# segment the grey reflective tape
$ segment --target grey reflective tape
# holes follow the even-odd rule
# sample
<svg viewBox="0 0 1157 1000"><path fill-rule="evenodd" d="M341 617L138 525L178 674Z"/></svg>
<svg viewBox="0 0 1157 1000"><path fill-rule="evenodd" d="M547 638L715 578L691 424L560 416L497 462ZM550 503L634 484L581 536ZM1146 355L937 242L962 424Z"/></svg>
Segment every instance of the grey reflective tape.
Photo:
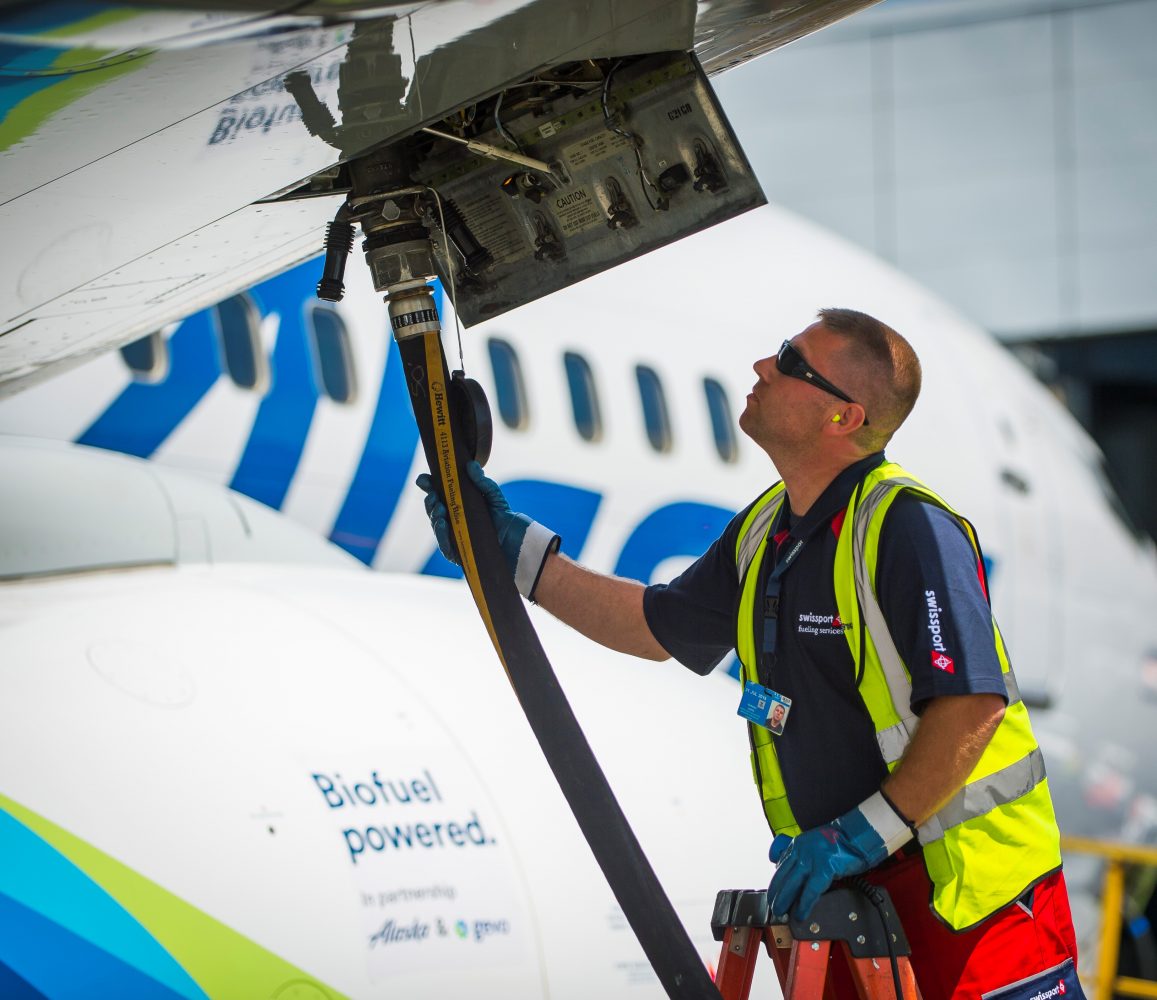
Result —
<svg viewBox="0 0 1157 1000"><path fill-rule="evenodd" d="M877 792L860 804L859 809L866 820L883 842L885 851L889 855L898 850L912 839L912 831L906 822L886 800L881 792Z"/></svg>
<svg viewBox="0 0 1157 1000"><path fill-rule="evenodd" d="M1021 700L1020 690L1011 666L1003 675L1008 701L1008 705L1012 706Z"/></svg>
<svg viewBox="0 0 1157 1000"><path fill-rule="evenodd" d="M939 820L937 815L933 815L924 823L919 826L917 832L918 836L918 840L921 845L926 845L940 839L944 836L944 829Z"/></svg>
<svg viewBox="0 0 1157 1000"><path fill-rule="evenodd" d="M772 520L782 504L782 495L778 498L768 503L758 511L740 542L737 553L737 566L738 580L742 582L747 570L751 564Z"/></svg>
<svg viewBox="0 0 1157 1000"><path fill-rule="evenodd" d="M946 831L967 821L984 815L997 807L1016 800L1035 788L1046 777L1043 755L1037 746L1027 755L1002 769L966 785L927 823L921 826L919 840L925 845L941 838Z"/></svg>
<svg viewBox="0 0 1157 1000"><path fill-rule="evenodd" d="M853 564L856 589L862 615L861 627L865 628L875 647L884 675L894 710L900 721L892 729L900 728L899 745L890 744L885 756L886 762L900 759L919 722L911 708L912 684L887 626L876 596L865 556L867 532L874 515L887 496L898 486L921 486L912 479L899 478L880 481L860 502L854 514L853 527Z"/></svg>
<svg viewBox="0 0 1157 1000"><path fill-rule="evenodd" d="M877 743L885 764L890 764L901 759L911 738L908 726L903 721L893 726L876 733Z"/></svg>

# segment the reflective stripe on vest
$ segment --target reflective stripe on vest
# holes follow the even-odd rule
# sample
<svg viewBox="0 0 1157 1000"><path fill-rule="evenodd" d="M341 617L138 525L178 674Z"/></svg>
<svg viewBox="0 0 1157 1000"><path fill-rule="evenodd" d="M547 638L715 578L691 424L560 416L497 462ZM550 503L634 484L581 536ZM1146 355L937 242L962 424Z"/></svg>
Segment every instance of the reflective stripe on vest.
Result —
<svg viewBox="0 0 1157 1000"><path fill-rule="evenodd" d="M1018 897L1027 887L1060 866L1059 841L1041 755L1031 731L999 629L993 621L993 634L1009 700L1005 715L965 785L919 829L919 839L933 884L933 909L950 927L966 929ZM893 463L885 463L869 473L853 494L838 540L834 572L837 607L853 657L861 695L873 721L879 750L890 772L898 765L920 722L911 709L912 681L890 635L875 593L875 571L880 533L888 509L900 493L907 490L953 514L980 560L979 546L972 526L932 492ZM757 678L758 644L753 627L759 572L770 527L782 502L783 484L777 484L759 499L745 520L736 547L737 570L742 588L736 642L745 680ZM754 772L769 821L776 832L795 834L800 830L791 811L771 735L760 727L750 726Z"/></svg>

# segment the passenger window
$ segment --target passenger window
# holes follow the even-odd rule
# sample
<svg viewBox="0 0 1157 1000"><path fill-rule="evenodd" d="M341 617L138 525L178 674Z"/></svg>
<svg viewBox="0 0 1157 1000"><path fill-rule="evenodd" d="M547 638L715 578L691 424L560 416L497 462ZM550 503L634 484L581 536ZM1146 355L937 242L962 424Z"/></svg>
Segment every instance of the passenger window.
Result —
<svg viewBox="0 0 1157 1000"><path fill-rule="evenodd" d="M721 383L714 379L705 378L703 383L713 434L715 446L720 457L724 462L733 463L738 460L738 448L731 411L726 392Z"/></svg>
<svg viewBox="0 0 1157 1000"><path fill-rule="evenodd" d="M160 329L120 348L120 353L126 365L132 373L135 380L148 383L160 382L166 376L168 369L168 351L167 344Z"/></svg>
<svg viewBox="0 0 1157 1000"><path fill-rule="evenodd" d="M520 362L514 348L506 341L493 337L488 340L488 351L495 383L499 415L505 425L513 429L526 429L529 421L528 405Z"/></svg>
<svg viewBox="0 0 1157 1000"><path fill-rule="evenodd" d="M584 440L592 442L600 440L602 436L602 421L593 374L589 364L583 356L573 352L567 352L564 356L564 364L570 392L574 419L577 430Z"/></svg>
<svg viewBox="0 0 1157 1000"><path fill-rule="evenodd" d="M225 300L214 307L213 314L225 371L238 387L250 390L262 390L268 385L268 365L260 341L260 314L248 295L242 294Z"/></svg>
<svg viewBox="0 0 1157 1000"><path fill-rule="evenodd" d="M309 326L312 333L315 367L321 392L337 403L346 404L352 403L356 396L356 378L348 330L341 316L332 308L314 305L309 311Z"/></svg>
<svg viewBox="0 0 1157 1000"><path fill-rule="evenodd" d="M659 453L670 452L672 445L672 436L669 415L662 384L657 373L648 366L640 365L635 368L642 406L646 433L652 447Z"/></svg>

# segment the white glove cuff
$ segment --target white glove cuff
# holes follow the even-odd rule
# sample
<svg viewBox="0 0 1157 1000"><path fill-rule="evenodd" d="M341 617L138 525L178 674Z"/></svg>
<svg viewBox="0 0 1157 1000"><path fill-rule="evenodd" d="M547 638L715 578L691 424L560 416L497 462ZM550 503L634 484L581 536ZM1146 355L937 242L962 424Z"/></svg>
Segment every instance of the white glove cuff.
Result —
<svg viewBox="0 0 1157 1000"><path fill-rule="evenodd" d="M860 811L884 843L888 856L898 850L913 838L913 832L907 822L886 799L882 792L878 791L859 805Z"/></svg>
<svg viewBox="0 0 1157 1000"><path fill-rule="evenodd" d="M533 600L533 595L547 557L552 552L556 551L561 543L560 536L538 522L531 521L527 528L519 550L514 576L515 585L520 594L529 600Z"/></svg>

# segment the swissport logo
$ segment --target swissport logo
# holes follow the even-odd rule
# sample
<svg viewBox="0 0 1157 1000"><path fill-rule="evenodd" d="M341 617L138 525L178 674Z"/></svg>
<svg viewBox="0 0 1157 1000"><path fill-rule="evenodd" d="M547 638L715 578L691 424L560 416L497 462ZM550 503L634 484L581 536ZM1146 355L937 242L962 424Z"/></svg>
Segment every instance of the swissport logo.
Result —
<svg viewBox="0 0 1157 1000"><path fill-rule="evenodd" d="M928 629L931 636L933 649L942 653L946 651L942 638L942 630L940 620L943 609L938 604L937 598L934 590L926 590L925 594L928 616Z"/></svg>
<svg viewBox="0 0 1157 1000"><path fill-rule="evenodd" d="M798 617L797 632L802 635L827 636L841 636L852 627L845 625L838 614L810 612L801 612Z"/></svg>
<svg viewBox="0 0 1157 1000"><path fill-rule="evenodd" d="M931 664L937 669L950 674L954 674L954 660L944 653L933 650L931 653Z"/></svg>
<svg viewBox="0 0 1157 1000"><path fill-rule="evenodd" d="M1055 997L1066 994L1066 987L1064 981L1058 981L1057 986L1047 990L1040 991L1028 1000L1050 1000Z"/></svg>

